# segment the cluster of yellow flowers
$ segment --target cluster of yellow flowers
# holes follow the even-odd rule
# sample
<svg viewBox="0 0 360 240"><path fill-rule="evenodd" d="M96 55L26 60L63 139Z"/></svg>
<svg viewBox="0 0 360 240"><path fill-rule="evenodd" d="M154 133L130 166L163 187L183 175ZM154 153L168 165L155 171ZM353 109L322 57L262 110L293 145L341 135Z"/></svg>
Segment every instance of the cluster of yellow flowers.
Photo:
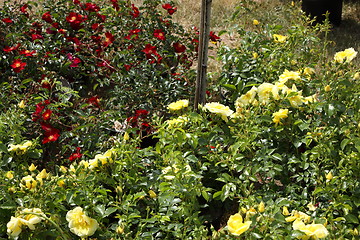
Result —
<svg viewBox="0 0 360 240"><path fill-rule="evenodd" d="M300 211L294 210L290 213L285 205L283 208L283 215L287 216L289 216L284 219L288 222L293 222L293 230L298 230L304 233L304 235L300 237L300 239L305 240L307 240L311 238L316 239L325 238L329 233L325 225L321 224L314 224L316 223L306 224L310 222L311 218L309 215Z"/></svg>
<svg viewBox="0 0 360 240"><path fill-rule="evenodd" d="M31 208L33 209L25 208L20 213L17 217L13 217L12 215L10 220L7 224L7 232L9 236L17 240L24 227L28 227L29 229L34 230L35 228L35 224L40 223L43 218L40 216L44 214L41 209L37 208Z"/></svg>
<svg viewBox="0 0 360 240"><path fill-rule="evenodd" d="M271 99L276 100L284 99L288 99L292 107L296 108L300 106L305 103L306 104L315 100L314 96L302 97L302 91L297 89L294 83L290 89L285 85L290 79L295 81L300 79L300 73L292 71L285 70L284 73L279 76L279 80L274 83L263 83L256 87L252 87L249 91L238 98L235 103L235 106L240 109L250 104L255 105L255 106L260 104L265 105L270 103ZM256 100L256 94L259 97Z"/></svg>
<svg viewBox="0 0 360 240"><path fill-rule="evenodd" d="M98 222L95 219L88 217L81 207L77 207L67 212L66 219L69 222L68 227L69 227L71 232L82 238L84 238L93 235L99 226Z"/></svg>
<svg viewBox="0 0 360 240"><path fill-rule="evenodd" d="M34 144L30 141L28 140L21 144L17 144L15 145L13 144L9 144L9 146L8 151L11 152L16 152L16 154L23 154Z"/></svg>
<svg viewBox="0 0 360 240"><path fill-rule="evenodd" d="M343 51L337 52L334 56L334 58L335 62L342 63L346 62L349 63L357 56L357 52L353 49L355 48L348 48Z"/></svg>
<svg viewBox="0 0 360 240"><path fill-rule="evenodd" d="M43 183L43 179L45 179L51 175L45 171L47 170L45 169L44 169L38 173L34 179L33 175L28 175L23 177L21 181L20 186L23 189L34 190L37 186L38 184L42 185ZM33 164L31 164L28 170L32 172L35 171L37 167Z"/></svg>
<svg viewBox="0 0 360 240"><path fill-rule="evenodd" d="M249 229L252 223L253 222L249 219L257 213L256 209L252 207L248 209L244 208L241 208L241 212L230 216L227 223L227 228L229 232L233 235L238 236L240 235ZM265 205L263 201L258 205L258 212L262 214L265 210ZM245 215L245 220L243 217L241 213L242 213Z"/></svg>
<svg viewBox="0 0 360 240"><path fill-rule="evenodd" d="M180 116L174 119L167 120L166 123L168 127L168 128L172 128L181 127L186 123L189 122L189 118L186 116Z"/></svg>
<svg viewBox="0 0 360 240"><path fill-rule="evenodd" d="M99 165L100 163L102 167L103 166L109 163L112 163L116 154L116 150L114 149L109 149L103 154L97 154L94 159L88 160L89 161L82 160L79 164L91 170L99 167ZM73 168L74 168L72 164L71 166ZM74 169L73 171L75 171Z"/></svg>

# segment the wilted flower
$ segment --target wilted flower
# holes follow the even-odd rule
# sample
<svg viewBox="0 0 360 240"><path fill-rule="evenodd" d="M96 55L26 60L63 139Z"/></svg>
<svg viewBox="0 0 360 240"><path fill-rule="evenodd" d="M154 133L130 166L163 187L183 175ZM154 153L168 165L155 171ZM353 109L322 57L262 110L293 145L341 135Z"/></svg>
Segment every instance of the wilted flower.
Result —
<svg viewBox="0 0 360 240"><path fill-rule="evenodd" d="M275 42L282 43L284 43L287 39L289 37L277 34L273 34L273 38Z"/></svg>
<svg viewBox="0 0 360 240"><path fill-rule="evenodd" d="M348 63L354 59L356 57L357 53L354 49L355 48L348 48L343 51L337 52L334 57L334 59L336 62L343 63L344 61Z"/></svg>
<svg viewBox="0 0 360 240"><path fill-rule="evenodd" d="M99 226L97 221L94 219L87 216L81 207L77 207L72 210L68 211L66 215L66 219L69 223L69 227L71 232L72 232L76 235L83 238L86 237L93 235Z"/></svg>
<svg viewBox="0 0 360 240"><path fill-rule="evenodd" d="M244 223L242 216L238 213L235 214L231 216L230 217L227 223L227 226L230 233L236 236L238 236L248 230L252 222L253 221L245 221Z"/></svg>
<svg viewBox="0 0 360 240"><path fill-rule="evenodd" d="M296 219L293 223L293 229L301 231L305 233L307 237L306 239L308 239L310 237L315 238L313 239L325 238L329 233L325 226L322 224L309 224L305 225L305 224L302 220L298 219Z"/></svg>
<svg viewBox="0 0 360 240"><path fill-rule="evenodd" d="M172 111L175 111L180 110L184 108L188 107L189 103L189 101L187 100L180 100L175 102L174 102L170 104L169 104L167 108Z"/></svg>

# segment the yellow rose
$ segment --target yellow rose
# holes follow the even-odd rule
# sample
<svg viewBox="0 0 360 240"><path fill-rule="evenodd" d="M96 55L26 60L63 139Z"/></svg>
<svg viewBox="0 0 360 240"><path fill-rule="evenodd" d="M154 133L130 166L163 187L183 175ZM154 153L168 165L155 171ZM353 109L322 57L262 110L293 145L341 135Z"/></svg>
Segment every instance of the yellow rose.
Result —
<svg viewBox="0 0 360 240"><path fill-rule="evenodd" d="M300 73L298 72L285 70L279 77L280 84L281 83L285 83L289 80L299 80L300 78Z"/></svg>
<svg viewBox="0 0 360 240"><path fill-rule="evenodd" d="M294 230L298 230L303 232L307 235L306 236L314 238L314 239L325 238L329 233L325 226L322 224L309 224L305 225L302 220L298 219L293 222L293 228Z"/></svg>
<svg viewBox="0 0 360 240"><path fill-rule="evenodd" d="M256 87L252 87L250 90L241 96L236 100L235 105L237 107L243 107L249 104L253 103L254 100L257 92L257 88Z"/></svg>
<svg viewBox="0 0 360 240"><path fill-rule="evenodd" d="M280 109L280 110L274 113L273 113L272 117L273 115L273 119L272 119L275 124L279 124L281 121L281 119L284 119L288 117L289 110L287 109Z"/></svg>
<svg viewBox="0 0 360 240"><path fill-rule="evenodd" d="M9 179L13 179L14 178L13 171L8 171L5 175L5 177Z"/></svg>
<svg viewBox="0 0 360 240"><path fill-rule="evenodd" d="M37 185L37 181L30 175L23 177L21 182L23 182L19 185L22 187L25 187L30 190L35 189Z"/></svg>
<svg viewBox="0 0 360 240"><path fill-rule="evenodd" d="M286 218L285 219L286 222L291 222L297 220L304 220L304 222L309 222L311 217L308 215L300 211L293 210L291 213L291 216L290 216Z"/></svg>
<svg viewBox="0 0 360 240"><path fill-rule="evenodd" d="M20 219L20 218L15 217L11 216L11 218L9 222L7 224L7 231L8 235L16 239L17 239L22 230L22 225L23 225L21 220Z"/></svg>
<svg viewBox="0 0 360 240"><path fill-rule="evenodd" d="M247 221L243 222L243 220L242 216L238 213L235 214L231 216L230 217L227 223L227 226L230 233L236 236L238 236L248 230L252 222L253 221Z"/></svg>
<svg viewBox="0 0 360 240"><path fill-rule="evenodd" d="M356 57L357 53L354 49L355 48L349 48L347 49L343 50L345 51L338 52L335 54L334 59L336 62L343 63L344 61L349 63L351 61Z"/></svg>
<svg viewBox="0 0 360 240"><path fill-rule="evenodd" d="M76 235L82 238L87 237L93 235L99 226L97 221L94 219L87 216L81 207L77 207L72 210L68 211L66 215L66 219L69 223L69 227L71 232L72 232Z"/></svg>
<svg viewBox="0 0 360 240"><path fill-rule="evenodd" d="M280 99L278 91L279 90L277 86L273 84L269 83L261 83L263 84L259 85L257 90L259 98L259 102L264 105L270 102L270 97L271 96L276 100Z"/></svg>
<svg viewBox="0 0 360 240"><path fill-rule="evenodd" d="M61 179L57 181L57 185L60 187L64 187L65 183L66 182L62 179Z"/></svg>
<svg viewBox="0 0 360 240"><path fill-rule="evenodd" d="M23 225L29 226L28 227L32 230L36 229L34 225L40 222L42 219L39 215L31 214L32 213L40 214L42 215L43 213L41 209L37 208L29 209L30 208L26 208L22 210L22 215L20 220L22 221Z"/></svg>
<svg viewBox="0 0 360 240"><path fill-rule="evenodd" d="M169 104L167 108L172 111L175 111L180 110L186 107L188 107L189 103L189 101L187 100L180 100L175 102L174 102L170 104Z"/></svg>
<svg viewBox="0 0 360 240"><path fill-rule="evenodd" d="M225 121L227 121L227 117L231 116L233 113L233 111L228 107L221 104L217 102L213 102L205 104L204 109L208 110L209 112L214 113L221 116L221 118Z"/></svg>
<svg viewBox="0 0 360 240"><path fill-rule="evenodd" d="M275 42L280 43L284 43L287 39L289 37L277 34L273 34L273 38Z"/></svg>

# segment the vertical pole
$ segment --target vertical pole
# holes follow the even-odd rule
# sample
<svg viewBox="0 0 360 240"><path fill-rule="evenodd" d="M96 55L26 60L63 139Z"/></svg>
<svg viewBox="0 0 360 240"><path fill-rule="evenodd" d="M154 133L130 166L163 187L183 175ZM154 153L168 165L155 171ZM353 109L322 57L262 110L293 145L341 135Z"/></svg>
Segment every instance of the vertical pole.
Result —
<svg viewBox="0 0 360 240"><path fill-rule="evenodd" d="M209 40L210 26L211 6L212 0L202 0L201 15L200 30L200 34L198 54L197 78L196 81L196 88L194 104L194 108L197 112L199 104L204 104L205 100L207 81L207 72L208 50Z"/></svg>

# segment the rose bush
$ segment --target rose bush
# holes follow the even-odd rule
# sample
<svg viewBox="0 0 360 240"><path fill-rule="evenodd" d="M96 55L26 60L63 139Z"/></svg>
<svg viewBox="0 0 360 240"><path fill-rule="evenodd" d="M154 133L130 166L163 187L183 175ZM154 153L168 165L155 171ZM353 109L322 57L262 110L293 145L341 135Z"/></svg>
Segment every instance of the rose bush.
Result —
<svg viewBox="0 0 360 240"><path fill-rule="evenodd" d="M211 79L209 87L213 94L197 113L193 111L191 94L193 81L190 63L196 57L197 39L195 30L188 31L171 20L177 9L173 2L143 1L141 5L126 1L99 2L54 0L37 7L32 3L18 5L7 2L0 10L1 16L0 45L2 81L0 87L0 156L1 160L0 179L0 238L37 239L70 239L85 238L108 239L314 239L356 239L359 234L359 157L360 151L359 122L360 117L359 70L352 62L357 54L355 48L342 51L327 60L318 45L323 45L317 34L328 30L328 25L312 27L302 23L303 17L290 29L267 24L262 20L255 22L252 30L239 25L235 27L242 36L239 47L222 46L217 54L224 64L219 79ZM209 40L218 42L219 38L212 32ZM239 13L245 9L240 4ZM290 12L297 11L292 5Z"/></svg>

